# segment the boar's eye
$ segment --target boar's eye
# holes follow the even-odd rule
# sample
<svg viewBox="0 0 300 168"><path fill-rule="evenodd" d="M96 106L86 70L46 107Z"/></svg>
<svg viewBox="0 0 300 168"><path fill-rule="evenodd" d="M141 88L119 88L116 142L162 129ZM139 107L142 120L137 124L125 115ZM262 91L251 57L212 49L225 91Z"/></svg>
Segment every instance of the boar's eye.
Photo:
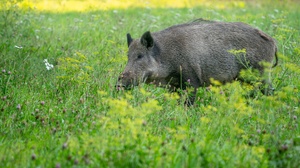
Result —
<svg viewBox="0 0 300 168"><path fill-rule="evenodd" d="M140 59L143 57L142 53L141 55L140 53L137 58Z"/></svg>

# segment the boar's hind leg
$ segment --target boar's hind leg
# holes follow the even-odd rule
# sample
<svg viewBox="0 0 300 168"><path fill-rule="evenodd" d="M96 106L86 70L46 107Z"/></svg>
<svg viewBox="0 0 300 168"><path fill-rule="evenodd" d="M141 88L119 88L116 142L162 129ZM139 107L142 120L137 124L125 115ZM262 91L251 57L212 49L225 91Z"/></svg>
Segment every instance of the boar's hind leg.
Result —
<svg viewBox="0 0 300 168"><path fill-rule="evenodd" d="M275 90L273 86L272 85L271 78L270 80L270 75L269 73L267 79L265 79L262 81L262 85L261 85L260 89L263 94L268 96L273 94L274 90Z"/></svg>
<svg viewBox="0 0 300 168"><path fill-rule="evenodd" d="M266 72L265 70L271 69L271 67L267 68L268 67L262 67L262 66L258 68L260 72L260 74L262 77L262 81L261 81L262 83L260 87L260 89L263 94L268 96L273 94L274 90L275 90L272 85L271 76L271 72L269 71Z"/></svg>

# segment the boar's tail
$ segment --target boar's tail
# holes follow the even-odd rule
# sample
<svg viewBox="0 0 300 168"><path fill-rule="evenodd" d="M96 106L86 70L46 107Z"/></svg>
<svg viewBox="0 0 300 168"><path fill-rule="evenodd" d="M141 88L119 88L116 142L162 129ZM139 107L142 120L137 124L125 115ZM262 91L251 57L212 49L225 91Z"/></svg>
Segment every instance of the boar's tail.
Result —
<svg viewBox="0 0 300 168"><path fill-rule="evenodd" d="M278 62L277 48L276 46L275 51L275 62L273 66L271 67L273 68L277 66Z"/></svg>

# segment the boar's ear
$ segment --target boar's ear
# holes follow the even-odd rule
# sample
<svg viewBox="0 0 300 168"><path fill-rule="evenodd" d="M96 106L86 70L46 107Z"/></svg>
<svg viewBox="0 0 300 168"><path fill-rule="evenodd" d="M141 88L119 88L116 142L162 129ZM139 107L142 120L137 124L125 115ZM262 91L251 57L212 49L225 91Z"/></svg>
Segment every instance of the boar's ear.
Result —
<svg viewBox="0 0 300 168"><path fill-rule="evenodd" d="M154 42L152 37L150 31L146 31L148 32L145 32L142 36L140 41L142 45L146 47L147 48L151 48L152 47Z"/></svg>
<svg viewBox="0 0 300 168"><path fill-rule="evenodd" d="M127 34L127 40L128 48L133 40L130 34L128 32Z"/></svg>

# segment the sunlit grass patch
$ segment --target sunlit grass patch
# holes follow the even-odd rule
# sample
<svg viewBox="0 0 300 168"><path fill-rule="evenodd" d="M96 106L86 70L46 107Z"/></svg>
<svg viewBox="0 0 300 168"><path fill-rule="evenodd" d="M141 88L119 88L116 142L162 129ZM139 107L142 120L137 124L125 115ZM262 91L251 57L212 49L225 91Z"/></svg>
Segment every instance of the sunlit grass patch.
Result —
<svg viewBox="0 0 300 168"><path fill-rule="evenodd" d="M72 11L80 11L103 10L119 9L136 8L189 8L197 6L202 6L211 8L222 9L235 7L240 8L245 8L246 3L242 1L221 1L199 0L149 0L145 1L137 0L111 0L107 1L103 0L87 0L83 1L75 0L65 0L61 1L41 0L42 1L34 0L25 0L18 2L18 6L23 9L35 9L39 11L65 12Z"/></svg>

